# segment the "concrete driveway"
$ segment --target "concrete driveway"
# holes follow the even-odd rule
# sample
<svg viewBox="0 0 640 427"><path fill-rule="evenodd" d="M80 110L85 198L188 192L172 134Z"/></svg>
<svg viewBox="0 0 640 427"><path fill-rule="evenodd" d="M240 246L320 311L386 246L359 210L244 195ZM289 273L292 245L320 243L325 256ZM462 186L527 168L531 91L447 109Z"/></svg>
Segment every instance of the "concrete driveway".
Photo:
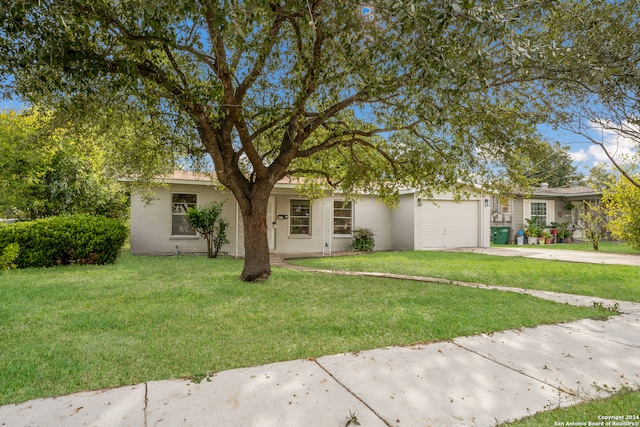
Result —
<svg viewBox="0 0 640 427"><path fill-rule="evenodd" d="M527 246L505 245L486 248L464 248L446 249L448 251L478 253L482 254L504 256L514 256L538 259L600 264L614 264L640 266L640 255L630 254L622 254L559 249L549 248L542 246Z"/></svg>

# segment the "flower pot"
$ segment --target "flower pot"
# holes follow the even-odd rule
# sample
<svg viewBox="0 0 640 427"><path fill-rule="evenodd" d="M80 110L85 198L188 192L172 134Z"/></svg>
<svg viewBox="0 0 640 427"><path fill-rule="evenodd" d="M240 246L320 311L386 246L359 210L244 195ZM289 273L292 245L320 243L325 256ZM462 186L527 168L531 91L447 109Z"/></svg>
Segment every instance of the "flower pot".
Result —
<svg viewBox="0 0 640 427"><path fill-rule="evenodd" d="M548 238L545 239L545 244L550 244L552 243L551 238L546 239Z"/></svg>
<svg viewBox="0 0 640 427"><path fill-rule="evenodd" d="M524 236L517 236L517 245L524 245Z"/></svg>
<svg viewBox="0 0 640 427"><path fill-rule="evenodd" d="M545 239L543 237L539 237L538 239L538 243L541 245L544 245L545 243Z"/></svg>
<svg viewBox="0 0 640 427"><path fill-rule="evenodd" d="M533 245L538 244L538 237L528 237L528 244Z"/></svg>

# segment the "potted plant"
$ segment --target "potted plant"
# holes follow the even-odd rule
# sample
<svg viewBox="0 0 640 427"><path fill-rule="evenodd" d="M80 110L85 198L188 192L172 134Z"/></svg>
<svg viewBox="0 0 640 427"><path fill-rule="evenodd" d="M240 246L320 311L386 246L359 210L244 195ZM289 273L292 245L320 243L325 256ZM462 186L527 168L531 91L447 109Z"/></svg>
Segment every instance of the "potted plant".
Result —
<svg viewBox="0 0 640 427"><path fill-rule="evenodd" d="M569 223L567 226L566 241L567 243L571 243L573 234L574 224Z"/></svg>
<svg viewBox="0 0 640 427"><path fill-rule="evenodd" d="M545 229L542 233L542 236L544 239L545 244L551 244L551 240L552 234L549 230Z"/></svg>
<svg viewBox="0 0 640 427"><path fill-rule="evenodd" d="M537 220L525 219L527 223L525 227L525 235L527 236L528 244L535 245L533 244L538 244L538 239L540 235L541 230Z"/></svg>
<svg viewBox="0 0 640 427"><path fill-rule="evenodd" d="M567 242L566 239L567 230L566 225L561 225L558 229L557 237L560 244L561 243L565 243Z"/></svg>
<svg viewBox="0 0 640 427"><path fill-rule="evenodd" d="M569 243L571 238L571 228L572 224L567 222L568 223L558 223L557 226L557 237L559 241L559 243Z"/></svg>

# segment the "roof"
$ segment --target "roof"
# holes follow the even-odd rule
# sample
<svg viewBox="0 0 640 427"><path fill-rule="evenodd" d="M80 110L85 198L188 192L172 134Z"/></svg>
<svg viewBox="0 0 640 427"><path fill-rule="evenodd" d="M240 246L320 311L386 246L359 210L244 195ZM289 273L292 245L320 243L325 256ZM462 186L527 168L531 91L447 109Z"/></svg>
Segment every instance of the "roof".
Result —
<svg viewBox="0 0 640 427"><path fill-rule="evenodd" d="M571 187L547 188L543 187L539 188L535 188L532 192L533 196L549 196L572 197L599 196L602 194L590 187L584 186L578 186L576 187Z"/></svg>
<svg viewBox="0 0 640 427"><path fill-rule="evenodd" d="M179 170L175 170L174 172L158 178L158 181L167 184L181 184L204 185L220 185L214 172L207 173ZM301 179L285 177L276 183L276 188L294 188L302 183Z"/></svg>

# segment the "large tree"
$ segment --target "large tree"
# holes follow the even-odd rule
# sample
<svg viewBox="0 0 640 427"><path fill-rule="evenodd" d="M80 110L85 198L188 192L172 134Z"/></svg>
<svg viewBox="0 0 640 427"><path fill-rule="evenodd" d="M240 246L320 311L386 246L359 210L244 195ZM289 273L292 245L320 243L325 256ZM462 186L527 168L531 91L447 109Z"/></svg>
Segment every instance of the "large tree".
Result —
<svg viewBox="0 0 640 427"><path fill-rule="evenodd" d="M363 4L349 0L173 0L4 0L0 8L0 72L5 78L5 89L88 119L88 110L103 116L124 111L166 129L166 146L175 147L181 157L209 155L219 182L232 192L241 210L245 231L245 262L242 279L253 280L270 275L266 222L267 199L275 183L286 176L321 179L344 192L367 191L392 199L399 188L410 186L428 193L472 183L498 185L502 178L512 179L510 166L540 150L534 124L547 118L539 81L544 57L556 53L553 44L536 45L536 39L546 28L546 19L564 10L564 2L495 0L476 1L436 0L432 2L379 0Z"/></svg>

